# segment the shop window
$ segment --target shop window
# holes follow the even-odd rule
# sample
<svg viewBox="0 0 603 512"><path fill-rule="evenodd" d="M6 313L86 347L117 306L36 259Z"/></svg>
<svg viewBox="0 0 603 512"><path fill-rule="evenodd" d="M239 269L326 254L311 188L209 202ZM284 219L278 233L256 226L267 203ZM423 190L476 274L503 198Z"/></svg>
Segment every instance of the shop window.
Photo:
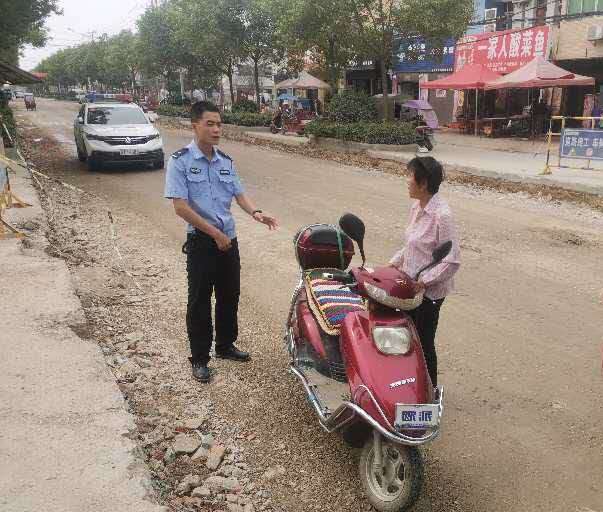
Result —
<svg viewBox="0 0 603 512"><path fill-rule="evenodd" d="M598 0L583 0L583 12L587 13L590 12L594 12L598 10ZM600 3L603 4L603 2Z"/></svg>
<svg viewBox="0 0 603 512"><path fill-rule="evenodd" d="M503 21L500 28L502 30L508 30L513 28L514 3L509 2L504 4L504 16Z"/></svg>
<svg viewBox="0 0 603 512"><path fill-rule="evenodd" d="M603 0L568 0L568 6L567 10L569 15L586 13L595 12L603 9Z"/></svg>
<svg viewBox="0 0 603 512"><path fill-rule="evenodd" d="M546 24L546 18L547 4L548 6L547 0L537 0L536 5L535 16L535 20L534 25L538 26L542 26Z"/></svg>

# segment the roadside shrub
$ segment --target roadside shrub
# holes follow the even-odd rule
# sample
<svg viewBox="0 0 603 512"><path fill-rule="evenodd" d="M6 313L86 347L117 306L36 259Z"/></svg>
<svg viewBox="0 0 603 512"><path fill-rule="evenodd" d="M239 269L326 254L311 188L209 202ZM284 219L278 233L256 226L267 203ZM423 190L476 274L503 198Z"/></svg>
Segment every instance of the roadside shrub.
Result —
<svg viewBox="0 0 603 512"><path fill-rule="evenodd" d="M366 93L353 90L346 90L339 94L333 96L327 108L327 118L333 122L342 123L351 123L363 121L371 121L376 120L378 116L378 112L375 99L368 96Z"/></svg>
<svg viewBox="0 0 603 512"><path fill-rule="evenodd" d="M232 112L223 112L221 115L223 123L250 127L269 127L273 116L269 113L259 114L261 113L243 112L234 113ZM170 105L164 105L159 106L156 111L159 115L174 117L190 118L190 109L184 106Z"/></svg>
<svg viewBox="0 0 603 512"><path fill-rule="evenodd" d="M14 119L12 110L8 106L0 107L0 120L4 125L9 132L10 136L14 140L16 136L16 124ZM5 132L4 128L0 127L0 131L5 146L10 148L10 141L8 137Z"/></svg>
<svg viewBox="0 0 603 512"><path fill-rule="evenodd" d="M232 113L240 113L244 112L253 113L258 113L258 108L256 102L247 99L243 99L234 103L232 107Z"/></svg>
<svg viewBox="0 0 603 512"><path fill-rule="evenodd" d="M268 113L261 113L241 112L237 113L229 112L224 112L222 115L222 121L226 124L231 124L240 126L257 127L269 127L272 119L272 114Z"/></svg>
<svg viewBox="0 0 603 512"><path fill-rule="evenodd" d="M163 104L158 107L156 111L158 115L168 116L175 117L179 117L190 118L190 110L183 106L173 105L167 104Z"/></svg>
<svg viewBox="0 0 603 512"><path fill-rule="evenodd" d="M373 144L405 145L414 143L415 139L415 126L413 123L399 122L372 122L338 123L323 119L319 120L315 120L306 125L305 129L305 133L314 135L318 137L333 138L345 141Z"/></svg>

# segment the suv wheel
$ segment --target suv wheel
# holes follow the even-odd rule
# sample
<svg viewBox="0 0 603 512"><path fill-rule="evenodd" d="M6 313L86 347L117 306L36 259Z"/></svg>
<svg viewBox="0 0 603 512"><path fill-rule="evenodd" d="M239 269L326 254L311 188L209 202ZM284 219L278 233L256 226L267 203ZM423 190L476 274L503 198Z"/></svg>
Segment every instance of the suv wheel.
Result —
<svg viewBox="0 0 603 512"><path fill-rule="evenodd" d="M85 153L80 148L79 144L76 142L77 155L80 162L85 162L87 159L87 157Z"/></svg>
<svg viewBox="0 0 603 512"><path fill-rule="evenodd" d="M155 169L163 169L165 165L165 163L164 159L162 159L154 162L153 167Z"/></svg>
<svg viewBox="0 0 603 512"><path fill-rule="evenodd" d="M88 157L87 161L88 165L88 170L91 171L95 171L99 170L99 164L97 160L91 157Z"/></svg>

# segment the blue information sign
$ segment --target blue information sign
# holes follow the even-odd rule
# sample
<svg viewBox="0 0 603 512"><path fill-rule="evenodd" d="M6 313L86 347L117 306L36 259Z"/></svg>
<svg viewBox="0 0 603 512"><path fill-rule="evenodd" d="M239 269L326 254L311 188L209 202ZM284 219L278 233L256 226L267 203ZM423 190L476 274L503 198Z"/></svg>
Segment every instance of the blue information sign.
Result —
<svg viewBox="0 0 603 512"><path fill-rule="evenodd" d="M596 160L603 160L603 130L575 129L564 129L562 134L560 146L560 153L561 157L568 158Z"/></svg>

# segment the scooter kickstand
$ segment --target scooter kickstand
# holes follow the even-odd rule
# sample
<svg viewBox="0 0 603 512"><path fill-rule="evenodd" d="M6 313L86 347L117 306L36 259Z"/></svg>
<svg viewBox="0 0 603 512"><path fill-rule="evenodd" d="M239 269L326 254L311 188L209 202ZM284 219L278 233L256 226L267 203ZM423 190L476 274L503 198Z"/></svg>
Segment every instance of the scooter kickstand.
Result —
<svg viewBox="0 0 603 512"><path fill-rule="evenodd" d="M382 440L382 436L377 430L373 430L373 439L374 445L373 450L374 454L373 461L373 465L374 471L379 474L383 474L383 463Z"/></svg>

